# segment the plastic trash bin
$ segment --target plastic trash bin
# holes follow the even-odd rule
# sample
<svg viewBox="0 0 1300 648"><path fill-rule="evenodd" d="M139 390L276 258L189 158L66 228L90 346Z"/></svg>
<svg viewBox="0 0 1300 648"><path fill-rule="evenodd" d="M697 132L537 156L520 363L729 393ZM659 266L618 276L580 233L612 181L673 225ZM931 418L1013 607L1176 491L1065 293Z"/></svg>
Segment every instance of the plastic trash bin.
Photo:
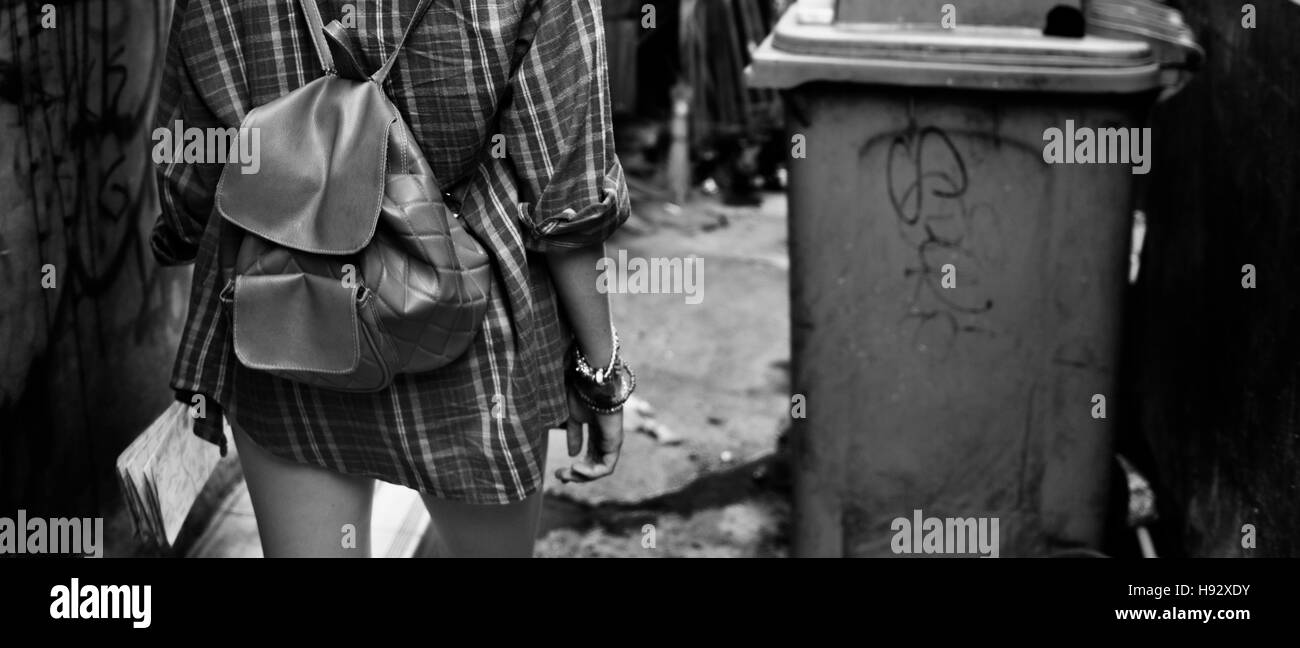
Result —
<svg viewBox="0 0 1300 648"><path fill-rule="evenodd" d="M956 28L944 28L938 2L928 23L909 2L802 1L793 5L754 55L750 84L786 90L791 141L789 219L794 391L805 399L795 426L795 556L985 555L1036 556L1099 545L1103 532L1112 439L1121 293L1126 280L1135 182L1151 163L1149 114L1156 100L1187 78L1186 68L1201 55L1176 12L1141 1L1140 19L1161 18L1159 26L1126 22L1124 1L1077 9L1107 16L1107 34L1126 38L1044 36L1040 26L976 24L963 21L959 1ZM997 524L997 551L957 544L972 522ZM1062 3L998 1L971 5L1016 16ZM872 10L874 6L912 6L904 22Z"/></svg>

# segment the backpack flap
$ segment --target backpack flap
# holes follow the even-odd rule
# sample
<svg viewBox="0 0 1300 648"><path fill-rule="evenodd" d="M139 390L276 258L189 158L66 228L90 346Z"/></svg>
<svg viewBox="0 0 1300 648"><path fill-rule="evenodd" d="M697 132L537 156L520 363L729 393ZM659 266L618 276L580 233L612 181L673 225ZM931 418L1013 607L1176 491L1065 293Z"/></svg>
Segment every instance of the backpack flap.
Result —
<svg viewBox="0 0 1300 648"><path fill-rule="evenodd" d="M384 197L389 129L399 117L377 84L326 76L249 112L241 125L246 137L258 137L260 164L252 168L233 158L225 165L215 195L215 209L224 219L264 239L295 250L324 254L354 254L366 246L373 236Z"/></svg>
<svg viewBox="0 0 1300 648"><path fill-rule="evenodd" d="M236 275L233 293L233 336L236 355L240 362L249 368L266 371L302 371L326 374L348 374L359 368L361 353L357 305L357 285L347 286L341 281L330 277L301 273Z"/></svg>

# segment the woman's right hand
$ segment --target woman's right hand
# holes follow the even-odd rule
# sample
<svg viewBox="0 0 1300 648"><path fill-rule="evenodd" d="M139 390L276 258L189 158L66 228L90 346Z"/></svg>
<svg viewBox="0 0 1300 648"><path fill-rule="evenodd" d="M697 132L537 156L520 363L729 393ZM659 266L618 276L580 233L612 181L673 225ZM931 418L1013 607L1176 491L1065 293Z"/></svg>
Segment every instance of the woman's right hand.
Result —
<svg viewBox="0 0 1300 648"><path fill-rule="evenodd" d="M574 394L570 387L568 394L569 417L566 423L568 453L570 457L577 457L582 451L585 430L587 451L585 456L573 462L570 466L557 470L556 475L563 483L587 483L613 474L618 461L623 440L623 415L621 411L610 414L594 412Z"/></svg>

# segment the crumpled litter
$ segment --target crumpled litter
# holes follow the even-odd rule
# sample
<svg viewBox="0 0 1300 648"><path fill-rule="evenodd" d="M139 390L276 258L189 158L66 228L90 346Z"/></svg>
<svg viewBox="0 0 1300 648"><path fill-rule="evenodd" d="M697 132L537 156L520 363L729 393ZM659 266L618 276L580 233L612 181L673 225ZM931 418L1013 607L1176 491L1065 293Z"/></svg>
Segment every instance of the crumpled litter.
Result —
<svg viewBox="0 0 1300 648"><path fill-rule="evenodd" d="M678 445L684 442L684 438L666 425L657 421L653 407L643 399L633 395L627 401L624 406L624 410L628 415L627 426L640 433L646 434L656 441L659 445Z"/></svg>

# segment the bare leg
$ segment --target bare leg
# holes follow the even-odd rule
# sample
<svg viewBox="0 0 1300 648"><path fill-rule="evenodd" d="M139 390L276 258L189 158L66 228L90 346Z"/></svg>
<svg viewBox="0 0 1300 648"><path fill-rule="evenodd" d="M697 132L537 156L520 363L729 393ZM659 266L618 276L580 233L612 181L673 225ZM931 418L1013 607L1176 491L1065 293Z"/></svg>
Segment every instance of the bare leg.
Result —
<svg viewBox="0 0 1300 648"><path fill-rule="evenodd" d="M259 446L231 421L241 464L254 509L264 554L268 557L370 557L370 526L374 480L346 475L318 467L282 460ZM351 542L344 525L351 525Z"/></svg>
<svg viewBox="0 0 1300 648"><path fill-rule="evenodd" d="M480 505L444 500L425 495L424 500L430 514L439 557L531 557L541 511L542 493L540 489L526 499L506 505Z"/></svg>
<svg viewBox="0 0 1300 648"><path fill-rule="evenodd" d="M539 524L543 496L540 488L525 500L503 505L477 505L438 499L430 495L422 495L429 512L438 555L442 557L531 557ZM541 442L545 445L549 437L549 431L542 436ZM542 453L541 466L546 466L546 452Z"/></svg>

